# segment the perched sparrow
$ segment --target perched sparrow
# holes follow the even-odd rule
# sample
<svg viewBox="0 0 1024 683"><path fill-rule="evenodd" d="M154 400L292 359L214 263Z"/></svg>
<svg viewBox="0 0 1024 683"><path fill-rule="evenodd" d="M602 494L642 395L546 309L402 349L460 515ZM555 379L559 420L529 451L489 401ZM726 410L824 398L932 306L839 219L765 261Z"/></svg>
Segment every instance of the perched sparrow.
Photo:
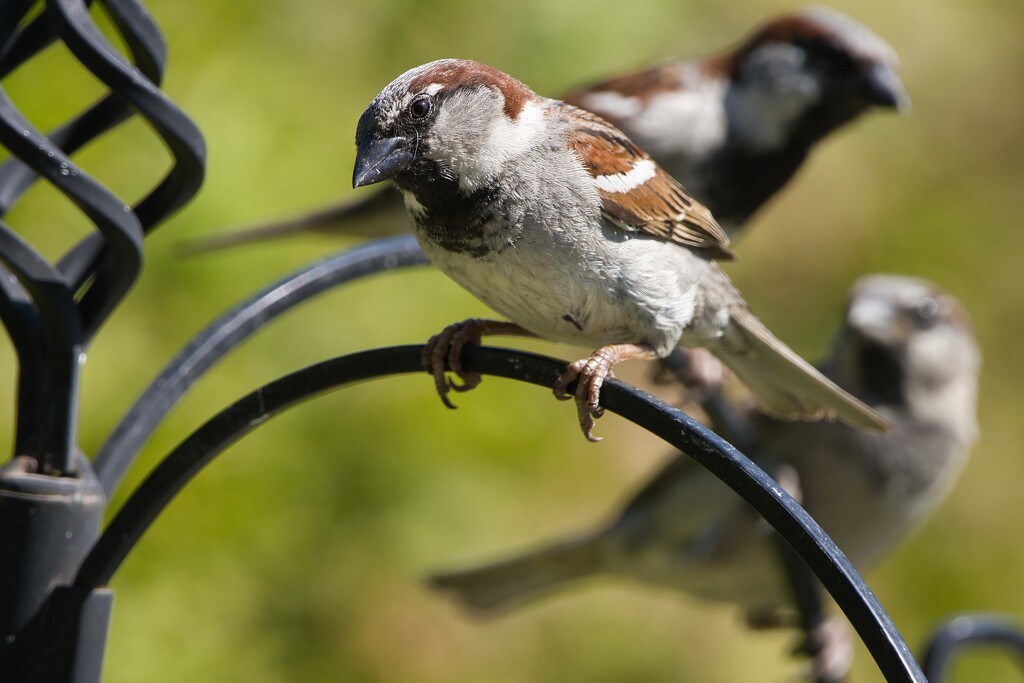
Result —
<svg viewBox="0 0 1024 683"><path fill-rule="evenodd" d="M480 376L463 370L459 358L463 346L494 334L528 336L598 347L589 357L572 363L554 388L559 397L577 377L576 399L581 427L589 439L593 418L600 415L599 391L612 366L625 359L665 357L678 345L707 348L752 389L768 412L789 418L836 417L869 429L885 429L886 423L872 410L831 383L777 339L750 312L737 291L712 259L729 256L728 239L708 210L691 198L684 189L618 130L592 113L539 96L510 76L477 62L447 59L416 67L397 78L375 98L358 121L354 187L392 179L404 197L416 238L427 257L443 272L512 322L469 320L451 326L429 341L423 361L443 399L451 388L466 391L479 384ZM462 384L445 378L445 361Z"/></svg>
<svg viewBox="0 0 1024 683"><path fill-rule="evenodd" d="M757 30L736 50L694 61L674 60L598 83L570 94L565 101L598 114L620 128L710 209L728 233L733 234L793 176L817 141L874 107L907 109L910 101L895 70L898 62L894 50L867 28L839 12L824 8L812 8L777 18Z"/></svg>
<svg viewBox="0 0 1024 683"><path fill-rule="evenodd" d="M910 102L896 73L896 55L888 45L862 25L833 10L815 8L781 16L765 24L733 51L690 61L673 60L645 70L624 74L569 94L565 101L596 113L616 125L707 206L730 235L791 178L817 142L873 107L906 109ZM407 222L399 195L383 189L361 200L347 201L288 221L271 223L205 239L191 245L196 250L215 249L305 231L377 236L404 231Z"/></svg>
<svg viewBox="0 0 1024 683"><path fill-rule="evenodd" d="M980 355L965 315L954 299L927 282L915 278L879 275L862 278L853 289L842 328L821 368L832 379L884 415L894 426L887 434L870 433L837 423L779 422L755 411L748 424L758 455L795 475L795 485L787 486L858 567L874 564L942 499L963 466L976 435L975 398ZM701 598L736 603L760 619L776 611L790 612L790 599L770 528L719 480L681 453L647 483L609 524L575 534L539 550L485 567L433 576L432 583L476 611L504 611L566 587L571 582L601 574L624 576L690 593Z"/></svg>

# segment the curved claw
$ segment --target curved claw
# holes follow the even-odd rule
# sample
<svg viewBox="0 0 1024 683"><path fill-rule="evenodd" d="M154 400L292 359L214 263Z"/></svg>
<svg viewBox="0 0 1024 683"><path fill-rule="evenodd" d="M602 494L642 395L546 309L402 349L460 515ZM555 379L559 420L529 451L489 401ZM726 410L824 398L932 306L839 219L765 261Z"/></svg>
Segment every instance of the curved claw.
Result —
<svg viewBox="0 0 1024 683"><path fill-rule="evenodd" d="M596 418L603 416L604 410L599 404L601 388L605 379L609 374L615 359L615 354L605 350L609 347L602 347L594 352L590 357L578 360L570 364L557 380L554 386L555 397L563 400L574 399L576 404L578 420L585 437L592 442L600 441L601 437L595 437L592 433ZM566 392L566 388L574 380L578 380L574 395L570 396Z"/></svg>
<svg viewBox="0 0 1024 683"><path fill-rule="evenodd" d="M596 419L604 415L604 408L600 406L600 392L606 377L610 376L612 367L617 363L632 358L654 358L653 350L647 344L621 344L604 346L595 350L589 357L572 362L557 379L553 387L555 397L561 400L566 400L570 398L566 391L569 384L578 379L574 395L579 423L585 437L592 442L601 441L600 437L593 436L592 431Z"/></svg>
<svg viewBox="0 0 1024 683"><path fill-rule="evenodd" d="M459 382L452 378L448 378L448 384L451 390L458 392L466 392L478 387L482 380L482 376L478 373L464 373L461 377L463 381Z"/></svg>
<svg viewBox="0 0 1024 683"><path fill-rule="evenodd" d="M570 363L565 370L557 379L553 387L553 392L556 399L564 401L574 398L574 395L567 392L568 385L578 378L581 370L587 359L582 359Z"/></svg>
<svg viewBox="0 0 1024 683"><path fill-rule="evenodd" d="M464 392L471 390L481 384L482 376L478 373L468 372L464 370L461 360L462 349L468 344L479 344L485 331L485 320L469 319L449 326L429 339L424 348L421 358L425 370L434 377L435 388L444 405L451 409L457 408L448 395L451 391ZM446 376L449 369L454 377Z"/></svg>

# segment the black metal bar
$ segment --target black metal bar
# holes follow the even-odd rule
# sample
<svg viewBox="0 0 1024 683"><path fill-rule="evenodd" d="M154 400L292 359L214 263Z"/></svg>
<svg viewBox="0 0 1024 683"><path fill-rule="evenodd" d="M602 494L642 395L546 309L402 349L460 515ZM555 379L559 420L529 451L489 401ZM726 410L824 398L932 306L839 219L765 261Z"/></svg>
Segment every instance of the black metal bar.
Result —
<svg viewBox="0 0 1024 683"><path fill-rule="evenodd" d="M161 92L146 74L125 61L98 30L82 0L47 0L58 33L78 60L146 120L167 145L174 158L174 164L165 178L132 211L141 229L147 232L193 197L202 183L205 166L205 143L200 132L188 117ZM81 298L79 306L86 338L91 338L134 281L136 274L126 277L133 255L116 248L116 237L104 231L105 241L94 234L75 247L61 262L61 267L80 288L91 279L91 285ZM137 63L148 70L161 70L166 49L162 37L142 5L134 0L105 0L105 4L116 26L122 31ZM142 256L139 245L134 258Z"/></svg>
<svg viewBox="0 0 1024 683"><path fill-rule="evenodd" d="M17 31L12 40L0 40L0 79L5 77L25 62L53 43L58 38L45 8L27 24L17 30L20 22L37 0L8 0L0 4L0 26L9 27L9 31ZM87 6L91 6L94 0L85 0Z"/></svg>
<svg viewBox="0 0 1024 683"><path fill-rule="evenodd" d="M56 477L37 473L35 460L25 456L17 457L0 468L0 549L0 644L0 679L7 681L29 681L42 652L46 647L46 605L55 586L71 582L86 553L92 546L98 536L106 501L87 461L79 455L78 477Z"/></svg>
<svg viewBox="0 0 1024 683"><path fill-rule="evenodd" d="M943 683L947 678L953 656L964 649L988 646L1004 650L1014 655L1024 671L1024 632L1020 623L1013 622L1004 616L991 614L965 614L949 619L938 627L929 639L922 661L924 670L930 683Z"/></svg>
<svg viewBox="0 0 1024 683"><path fill-rule="evenodd" d="M815 638L828 619L823 600L821 587L814 574L794 548L777 534L780 558L800 620L800 627L805 635L805 641L798 650L813 658L817 656L824 645ZM840 683L843 678L833 676L828 671L818 671L815 683Z"/></svg>
<svg viewBox="0 0 1024 683"><path fill-rule="evenodd" d="M141 249L142 231L136 216L111 192L87 175L68 158L64 151L36 129L18 111L4 90L0 89L0 143L36 173L47 180L78 207L103 234L125 270L119 278L126 290L137 276L141 265ZM73 282L74 277L66 277Z"/></svg>
<svg viewBox="0 0 1024 683"><path fill-rule="evenodd" d="M28 328L38 336L30 341L39 362L26 355L20 356L22 378L38 385L31 395L35 402L19 402L19 412L27 412L25 419L19 418L19 426L32 425L31 432L18 434L19 453L37 457L42 472L70 472L73 464L72 453L75 440L76 401L83 332L73 289L59 269L52 267L26 242L0 221L0 257L31 299L32 311L26 307L27 301L12 284L0 290L0 295L9 299L6 308L18 307L39 322ZM125 275L134 280L141 263L141 234L133 216L123 211L123 204L103 187L79 171L60 149L30 126L0 87L0 143L38 173L46 177L77 205L102 231L111 237L117 252L125 254ZM24 355L26 346L17 351Z"/></svg>
<svg viewBox="0 0 1024 683"><path fill-rule="evenodd" d="M42 338L37 312L15 276L0 266L0 320L8 334L17 355L19 371L17 393L19 404L16 416L14 453L29 453L35 436L35 429L44 400L41 395L44 389L36 379L45 374L45 357L37 341Z"/></svg>
<svg viewBox="0 0 1024 683"><path fill-rule="evenodd" d="M186 346L159 374L120 422L99 450L94 460L97 476L108 495L114 491L152 433L187 390L227 353L274 319L313 297L336 286L365 276L403 267L428 264L413 237L409 235L370 242L308 266L281 279L225 313L193 337Z"/></svg>
<svg viewBox="0 0 1024 683"><path fill-rule="evenodd" d="M111 599L109 592L83 591L66 587L99 534L105 500L89 462L75 450L78 398L78 378L83 349L134 282L141 270L143 234L192 198L202 181L205 150L199 131L158 89L166 59L166 42L138 0L105 0L102 4L129 51L134 67L100 33L87 10L92 0L48 0L44 3L10 0L0 2L0 79L59 38L112 92L46 137L33 127L0 88L0 142L12 155L0 168L0 217L35 180L45 180L74 203L98 230L69 251L55 268L8 226L0 221L0 314L19 359L16 456L0 469L0 662L0 680L98 682ZM68 156L135 113L141 113L170 150L174 164L161 182L132 209L77 167ZM43 10L31 17L34 6Z"/></svg>
<svg viewBox="0 0 1024 683"><path fill-rule="evenodd" d="M77 394L80 348L80 335L72 294L60 274L47 264L35 250L0 221L0 260L8 267L0 275L5 281L0 290L4 318L22 324L12 337L19 360L19 386L27 390L24 401L19 401L18 431L15 442L16 453L36 457L39 470L44 473L73 472L72 456L75 440L75 419L74 398ZM0 110L4 109L0 95Z"/></svg>
<svg viewBox="0 0 1024 683"><path fill-rule="evenodd" d="M828 619L822 595L822 588L814 574L793 547L783 537L776 535L780 562L785 573L800 620L800 627L805 635L805 642L801 650L813 658L818 652L820 645L813 636ZM710 421L715 432L753 460L759 466L772 473L774 463L766 462L759 450L748 425L737 412L730 407L720 392L714 391L701 404ZM821 672L816 683L840 683L825 672Z"/></svg>
<svg viewBox="0 0 1024 683"><path fill-rule="evenodd" d="M745 499L781 534L822 581L865 643L887 680L925 682L925 677L897 629L854 567L811 517L775 481L723 439L677 409L640 390L610 379L602 389L601 405L657 435L699 462ZM150 474L117 513L81 567L74 585L87 590L105 586L144 532L180 489L224 449L275 415L311 397L352 382L402 373L422 372L420 356L423 346L405 346L368 351L326 361L288 375L247 395L205 423L177 447ZM484 347L467 348L463 359L468 370L510 378L550 387L565 367L565 362L531 354Z"/></svg>
<svg viewBox="0 0 1024 683"><path fill-rule="evenodd" d="M18 27L36 0L11 0L7 2L0 3L0 78L4 77L32 54L36 53L24 50L24 39L26 31L18 31ZM33 28L29 33L34 40L40 29ZM32 23L42 24L38 19Z"/></svg>
<svg viewBox="0 0 1024 683"><path fill-rule="evenodd" d="M0 289L8 320L16 310L36 320L15 340L25 398L19 405L17 453L39 454L42 471L69 471L74 440L74 409L81 350L132 285L141 270L141 235L193 196L202 180L205 151L201 135L189 119L156 89L166 60L166 43L148 13L136 0L107 0L103 3L139 67L128 65L97 29L82 0L49 0L44 13L28 24L27 30L43 21L60 35L77 58L115 92L57 131L53 140L38 133L0 89L0 142L14 154L0 171L3 210L38 177L45 177L80 208L100 229L70 251L55 270L6 226L0 222L0 251L6 264L19 280ZM127 117L132 108L142 113L169 147L176 162L164 180L132 210L77 168L66 154ZM45 31L38 29L32 44L40 48L48 43ZM74 149L62 150L61 143L68 143Z"/></svg>
<svg viewBox="0 0 1024 683"><path fill-rule="evenodd" d="M56 587L44 611L44 631L43 646L36 662L33 683L96 683L100 681L114 594L109 589L85 590L67 585Z"/></svg>
<svg viewBox="0 0 1024 683"><path fill-rule="evenodd" d="M137 17L134 8L108 7L112 19L121 32L140 71L157 86L161 82L166 61L166 44L156 25L144 12ZM114 95L108 95L66 124L50 132L47 138L70 156L91 140L130 118L133 112L126 101ZM25 46L20 50L12 46L12 60L0 59L0 78L20 63L14 57L21 56L28 58L57 38L49 12L46 8L39 16L15 36L14 44ZM0 217L6 212L18 197L39 178L37 172L14 156L0 167Z"/></svg>

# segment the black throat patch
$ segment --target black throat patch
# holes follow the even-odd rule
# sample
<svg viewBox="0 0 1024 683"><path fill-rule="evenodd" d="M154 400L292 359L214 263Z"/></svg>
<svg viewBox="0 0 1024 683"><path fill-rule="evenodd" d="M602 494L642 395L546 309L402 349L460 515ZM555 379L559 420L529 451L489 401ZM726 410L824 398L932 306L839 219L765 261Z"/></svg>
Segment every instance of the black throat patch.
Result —
<svg viewBox="0 0 1024 683"><path fill-rule="evenodd" d="M422 212L411 212L412 218L422 236L444 250L480 258L501 250L506 245L512 243L514 234L518 232L513 226L521 224L521 218L510 214L508 203L502 200L501 194L494 188L483 188L466 195L460 188L457 175L436 161L420 159L394 179L400 190L412 194L418 204L424 208Z"/></svg>

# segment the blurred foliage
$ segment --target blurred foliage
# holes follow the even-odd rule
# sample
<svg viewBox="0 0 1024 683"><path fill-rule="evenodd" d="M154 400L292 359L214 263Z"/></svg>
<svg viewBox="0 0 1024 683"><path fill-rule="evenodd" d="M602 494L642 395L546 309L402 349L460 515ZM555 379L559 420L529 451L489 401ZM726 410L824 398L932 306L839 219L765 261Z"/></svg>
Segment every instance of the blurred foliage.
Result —
<svg viewBox="0 0 1024 683"><path fill-rule="evenodd" d="M730 609L618 581L606 580L490 623L471 620L421 586L423 572L486 558L601 519L669 454L658 441L611 416L598 423L601 445L583 442L571 408L530 387L490 378L453 412L444 411L424 376L360 385L316 401L273 421L217 459L167 510L118 574L105 681L517 681L568 680L585 682L784 680L797 670L785 654L793 635L748 633ZM981 396L982 437L958 487L927 526L868 579L911 645L918 648L936 621L957 610L997 610L1024 616L1024 545L1014 521L1024 469L1020 348L1024 309L1020 272L1024 181L1024 55L1019 38L1024 6L1019 0L869 2L834 2L894 44L915 106L911 117L871 116L825 143L787 192L759 216L730 271L760 317L799 351L812 357L824 349L852 279L871 271L907 272L933 278L959 296L971 311L986 359ZM92 454L136 396L195 331L242 296L345 243L313 237L188 260L174 251L183 238L238 224L296 213L349 193L355 120L379 89L406 68L442 56L470 57L495 65L547 94L668 55L698 55L730 45L761 20L790 6L768 0L623 2L566 0L394 2L152 0L148 5L167 35L171 55L164 89L198 122L209 145L209 174L200 196L149 238L145 276L91 349L82 387L81 446ZM259 334L203 380L151 441L122 491L140 479L174 444L216 410L261 383L323 358L363 348L424 340L447 323L487 311L440 274L426 269L374 278L326 295ZM11 75L5 86L27 114L43 129L58 123L103 92L59 46ZM168 158L147 126L135 120L83 151L76 160L125 199L137 198L163 176ZM34 187L6 220L53 257L89 229L83 219L48 187ZM997 656L973 653L956 664L957 681L1018 681L1019 673ZM0 421L10 433L15 362L8 347L0 358ZM881 680L871 658L860 648L853 681ZM568 357L580 351L539 343L531 347ZM624 375L642 383L647 370L638 364Z"/></svg>

